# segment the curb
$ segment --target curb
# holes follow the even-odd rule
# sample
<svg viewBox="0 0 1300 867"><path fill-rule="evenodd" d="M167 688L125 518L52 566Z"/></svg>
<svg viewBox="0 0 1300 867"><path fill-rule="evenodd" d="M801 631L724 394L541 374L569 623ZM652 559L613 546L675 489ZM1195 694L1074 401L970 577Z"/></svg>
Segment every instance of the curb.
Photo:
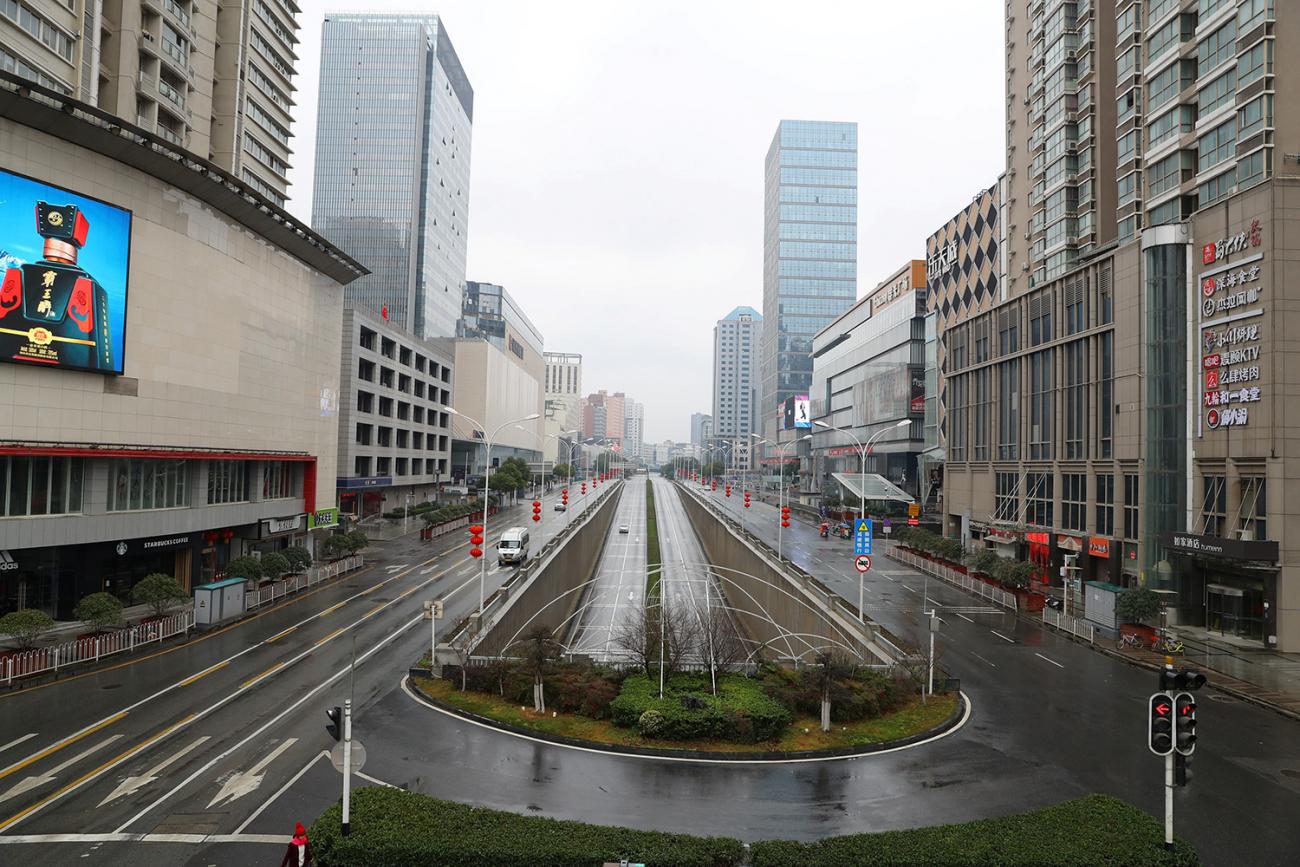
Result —
<svg viewBox="0 0 1300 867"><path fill-rule="evenodd" d="M452 716L459 717L488 728L514 735L559 746L630 757L730 764L778 764L856 758L910 747L947 735L964 725L972 711L969 699L961 690L957 694L958 699L951 714L940 725L921 733L881 743L854 747L794 752L740 753L694 750L643 748L638 749L554 735L504 723L457 708L422 692L411 683L411 677L421 670L411 669L410 674L402 680L407 692L418 701L434 707Z"/></svg>

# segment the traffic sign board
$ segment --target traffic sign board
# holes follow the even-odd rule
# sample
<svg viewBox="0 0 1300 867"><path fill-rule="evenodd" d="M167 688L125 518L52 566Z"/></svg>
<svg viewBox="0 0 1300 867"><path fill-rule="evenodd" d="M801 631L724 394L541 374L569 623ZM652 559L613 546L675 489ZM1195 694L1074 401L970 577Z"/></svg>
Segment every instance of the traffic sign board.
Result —
<svg viewBox="0 0 1300 867"><path fill-rule="evenodd" d="M860 572L864 573L870 570L871 566L871 557L867 555L860 555L855 558L855 568Z"/></svg>
<svg viewBox="0 0 1300 867"><path fill-rule="evenodd" d="M873 554L872 545L872 520L868 518L855 520L854 531L854 555L869 555Z"/></svg>
<svg viewBox="0 0 1300 867"><path fill-rule="evenodd" d="M916 502L910 502L908 505L908 513L909 517L919 517L920 511L920 504Z"/></svg>

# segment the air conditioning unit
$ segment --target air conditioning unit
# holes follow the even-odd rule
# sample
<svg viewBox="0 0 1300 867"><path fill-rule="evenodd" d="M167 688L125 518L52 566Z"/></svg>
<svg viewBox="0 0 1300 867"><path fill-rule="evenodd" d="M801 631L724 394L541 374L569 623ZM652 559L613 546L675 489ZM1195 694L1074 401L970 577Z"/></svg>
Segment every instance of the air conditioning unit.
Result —
<svg viewBox="0 0 1300 867"><path fill-rule="evenodd" d="M1028 263L1024 263L1023 265L1022 263L1022 272L1027 272L1031 269Z"/></svg>
<svg viewBox="0 0 1300 867"><path fill-rule="evenodd" d="M142 31L141 35L143 39L150 42L154 41L154 36L150 33L146 31Z"/></svg>

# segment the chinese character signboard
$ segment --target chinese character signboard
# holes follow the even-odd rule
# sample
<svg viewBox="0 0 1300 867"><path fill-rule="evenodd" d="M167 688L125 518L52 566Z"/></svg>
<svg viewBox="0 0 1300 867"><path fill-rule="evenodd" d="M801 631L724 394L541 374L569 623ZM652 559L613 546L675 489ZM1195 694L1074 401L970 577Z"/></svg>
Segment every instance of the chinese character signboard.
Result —
<svg viewBox="0 0 1300 867"><path fill-rule="evenodd" d="M0 170L0 361L118 374L122 371L131 225L131 212L36 180Z"/></svg>
<svg viewBox="0 0 1300 867"><path fill-rule="evenodd" d="M1197 434L1204 437L1205 431L1244 426L1249 423L1252 405L1262 400L1260 352L1264 311L1263 299L1268 289L1264 282L1263 252L1251 252L1261 245L1263 232L1260 221L1256 219L1242 232L1201 246L1203 270L1197 278L1200 290L1198 315L1202 376L1197 412Z"/></svg>
<svg viewBox="0 0 1300 867"><path fill-rule="evenodd" d="M854 527L854 556L872 555L872 519L856 519Z"/></svg>

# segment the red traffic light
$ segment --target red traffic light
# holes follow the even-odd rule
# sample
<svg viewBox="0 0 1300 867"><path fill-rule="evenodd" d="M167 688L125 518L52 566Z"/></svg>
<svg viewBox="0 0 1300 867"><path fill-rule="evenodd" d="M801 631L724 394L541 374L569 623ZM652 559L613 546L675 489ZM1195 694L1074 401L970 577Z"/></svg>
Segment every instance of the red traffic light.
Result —
<svg viewBox="0 0 1300 867"><path fill-rule="evenodd" d="M483 555L483 551L479 548L476 547L471 549L470 553L472 557L477 558L481 557Z"/></svg>
<svg viewBox="0 0 1300 867"><path fill-rule="evenodd" d="M482 533L484 529L483 525L475 524L469 527L469 531L473 534L477 535Z"/></svg>

